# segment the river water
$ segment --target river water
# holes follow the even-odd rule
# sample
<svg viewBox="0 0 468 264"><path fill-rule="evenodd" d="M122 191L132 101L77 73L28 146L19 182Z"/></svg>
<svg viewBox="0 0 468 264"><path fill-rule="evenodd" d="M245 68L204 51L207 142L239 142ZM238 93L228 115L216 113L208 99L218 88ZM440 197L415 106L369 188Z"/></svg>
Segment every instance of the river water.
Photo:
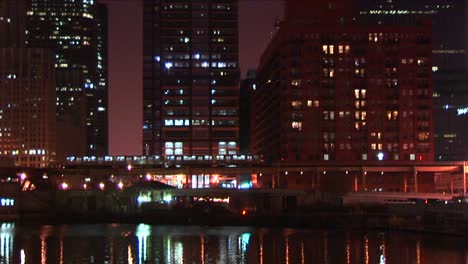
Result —
<svg viewBox="0 0 468 264"><path fill-rule="evenodd" d="M0 223L0 263L68 263L144 263L148 264L159 263L175 264L182 263L202 263L206 264L217 263L263 263L267 264L284 263L346 263L367 264L390 263L407 264L432 263L436 264L447 263L468 263L468 237L460 237L392 232L374 232L284 229L237 227L205 227L133 225L109 224L81 225L22 225L11 223Z"/></svg>

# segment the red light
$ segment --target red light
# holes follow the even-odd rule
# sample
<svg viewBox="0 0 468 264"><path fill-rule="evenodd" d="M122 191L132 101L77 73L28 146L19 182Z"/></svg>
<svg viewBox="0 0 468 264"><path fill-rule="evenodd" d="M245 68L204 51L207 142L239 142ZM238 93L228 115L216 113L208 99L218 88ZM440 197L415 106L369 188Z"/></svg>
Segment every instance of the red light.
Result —
<svg viewBox="0 0 468 264"><path fill-rule="evenodd" d="M422 161L423 160L423 156L419 156L419 161Z"/></svg>
<svg viewBox="0 0 468 264"><path fill-rule="evenodd" d="M247 211L245 210L244 211L243 209L242 214L244 217L247 213Z"/></svg>

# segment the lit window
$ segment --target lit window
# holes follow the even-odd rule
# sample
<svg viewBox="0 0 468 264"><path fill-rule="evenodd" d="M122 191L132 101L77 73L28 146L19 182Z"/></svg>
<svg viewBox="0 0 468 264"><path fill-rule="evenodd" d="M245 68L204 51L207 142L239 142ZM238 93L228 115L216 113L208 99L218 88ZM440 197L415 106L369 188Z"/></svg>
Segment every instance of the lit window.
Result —
<svg viewBox="0 0 468 264"><path fill-rule="evenodd" d="M294 109L300 109L302 105L302 102L300 101L293 101L292 100L291 105Z"/></svg>
<svg viewBox="0 0 468 264"><path fill-rule="evenodd" d="M292 127L293 129L297 129L297 130L301 131L302 127L302 122L292 122Z"/></svg>
<svg viewBox="0 0 468 264"><path fill-rule="evenodd" d="M328 54L328 49L327 45L323 45L322 47L323 53Z"/></svg>
<svg viewBox="0 0 468 264"><path fill-rule="evenodd" d="M171 62L166 62L165 64L165 68L169 70L171 70L169 69L173 67L173 63Z"/></svg>

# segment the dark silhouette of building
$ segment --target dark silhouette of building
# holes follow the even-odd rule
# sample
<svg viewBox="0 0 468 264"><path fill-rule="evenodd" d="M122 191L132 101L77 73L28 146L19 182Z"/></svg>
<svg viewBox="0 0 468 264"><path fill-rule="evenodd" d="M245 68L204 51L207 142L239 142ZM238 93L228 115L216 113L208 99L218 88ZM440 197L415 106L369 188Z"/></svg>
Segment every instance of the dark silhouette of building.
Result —
<svg viewBox="0 0 468 264"><path fill-rule="evenodd" d="M252 118L251 117L253 113L252 110L253 109L252 102L253 102L252 97L253 93L256 88L256 75L255 70L249 70L245 79L241 81L240 92L240 104L239 108L240 128L240 144L239 142L240 153L243 155L249 155L251 152L251 122Z"/></svg>
<svg viewBox="0 0 468 264"><path fill-rule="evenodd" d="M56 127L55 96L55 74L53 60L53 54L50 50L35 48L25 48L26 5L24 1L4 0L0 2L0 159L11 158L15 165L29 167L45 167L56 160L56 141L55 137Z"/></svg>
<svg viewBox="0 0 468 264"><path fill-rule="evenodd" d="M388 1L384 0L358 0L358 5L356 17L361 20L373 23L388 24L410 24L422 19L428 19L432 21L432 49L433 63L432 68L434 79L434 117L435 139L435 154L437 160L466 160L468 156L468 137L466 131L468 127L468 115L463 114L468 107L467 99L468 95L468 58L467 54L468 44L467 34L468 30L468 0L415 0L411 1L399 0Z"/></svg>
<svg viewBox="0 0 468 264"><path fill-rule="evenodd" d="M57 101L57 136L58 142L57 157L59 161L63 161L67 156L76 155L104 155L108 153L107 118L108 111L107 96L107 15L104 7L98 5L97 1L88 0L78 1L53 0L49 1L35 0L29 0L27 28L27 46L51 49L55 55Z"/></svg>
<svg viewBox="0 0 468 264"><path fill-rule="evenodd" d="M278 31L262 56L257 73L257 89L254 96L256 118L254 132L254 154L264 155L265 161L429 161L434 159L433 133L431 55L431 28L426 22L412 25L381 25L361 24L355 21L352 1L339 0L320 3L291 0L286 2L286 13Z"/></svg>
<svg viewBox="0 0 468 264"><path fill-rule="evenodd" d="M160 1L144 0L144 13L143 24L144 28L143 75L143 151L145 155L179 156L184 155L238 155L239 127L238 121L239 95L238 39L238 11L237 0Z"/></svg>

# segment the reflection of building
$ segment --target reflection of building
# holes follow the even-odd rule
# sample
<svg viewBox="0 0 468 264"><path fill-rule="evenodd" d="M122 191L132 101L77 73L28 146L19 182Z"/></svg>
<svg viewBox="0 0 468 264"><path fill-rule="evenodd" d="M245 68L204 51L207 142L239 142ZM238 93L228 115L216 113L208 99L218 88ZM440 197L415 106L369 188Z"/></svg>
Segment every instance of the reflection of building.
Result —
<svg viewBox="0 0 468 264"><path fill-rule="evenodd" d="M225 0L213 1L203 0L194 2L186 0L177 2L144 0L144 18L143 117L143 151L145 155L181 156L186 155L236 155L238 151L239 126L238 121L239 81L238 56L238 16L237 0Z"/></svg>
<svg viewBox="0 0 468 264"><path fill-rule="evenodd" d="M67 155L107 155L107 106L106 53L106 15L104 9L99 9L96 1L89 0L75 1L53 0L54 1L29 0L27 31L27 46L32 47L47 48L53 50L55 54L56 82L57 98L57 118L58 160L63 161Z"/></svg>
<svg viewBox="0 0 468 264"><path fill-rule="evenodd" d="M303 1L291 0L287 3L285 19L280 25L280 29L264 53L257 71L257 89L254 96L256 110L254 153L264 155L266 161L308 161L312 160L333 161L429 161L434 159L432 112L432 90L430 28L426 23L403 26L369 25L357 23L352 20L353 14L350 1L336 0L325 6L310 3L310 7L305 7Z"/></svg>
<svg viewBox="0 0 468 264"><path fill-rule="evenodd" d="M432 20L432 48L435 98L434 110L435 146L436 160L463 160L468 158L466 131L468 127L467 117L458 115L457 109L467 108L468 81L465 76L468 68L468 41L466 37L468 30L468 1L464 0L415 0L411 1L397 0L390 1L380 0L358 0L357 17L361 20L385 24L409 24L423 18Z"/></svg>
<svg viewBox="0 0 468 264"><path fill-rule="evenodd" d="M2 1L0 5L0 155L14 158L16 165L36 167L43 167L54 161L56 155L55 132L55 76L53 66L53 55L51 51L44 49L26 48L24 43L25 35L26 7L23 1Z"/></svg>

